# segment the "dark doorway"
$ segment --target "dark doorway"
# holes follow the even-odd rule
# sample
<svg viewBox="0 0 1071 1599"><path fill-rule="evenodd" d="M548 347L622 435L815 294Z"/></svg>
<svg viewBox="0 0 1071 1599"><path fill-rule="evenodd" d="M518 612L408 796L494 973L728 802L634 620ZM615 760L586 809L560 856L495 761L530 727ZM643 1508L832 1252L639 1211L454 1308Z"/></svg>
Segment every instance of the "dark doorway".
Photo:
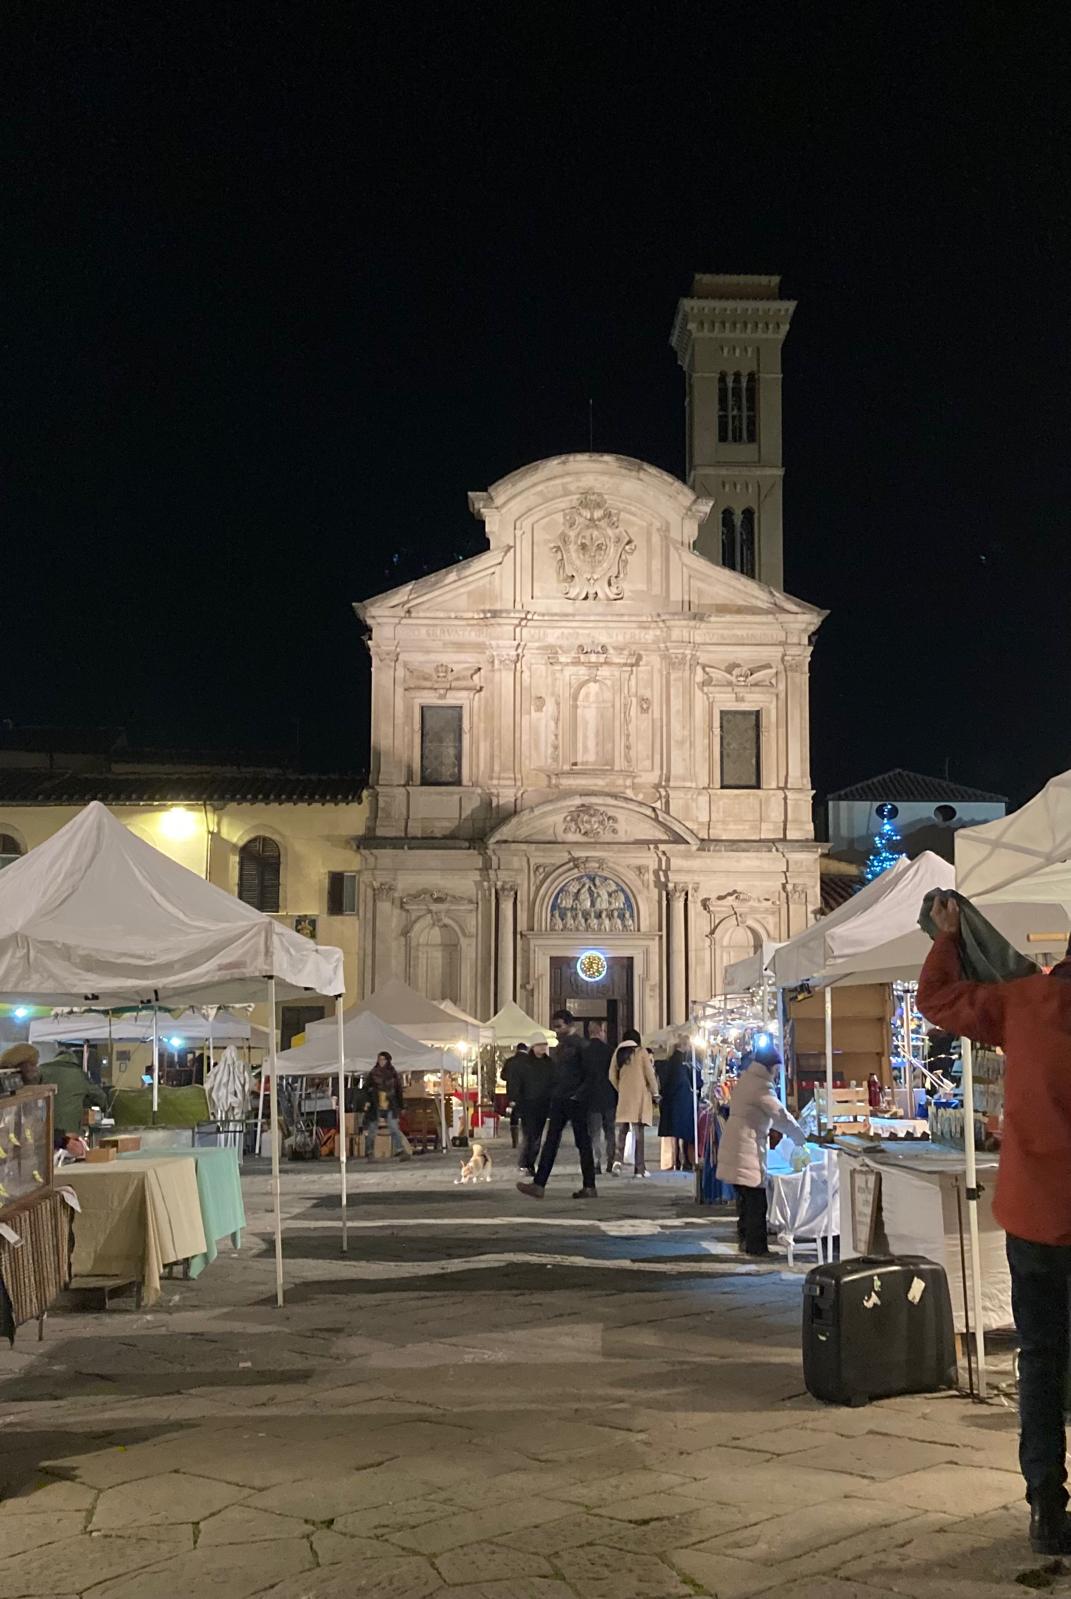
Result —
<svg viewBox="0 0 1071 1599"><path fill-rule="evenodd" d="M581 1022L586 1037L593 1021L604 1021L607 1026L607 1038L612 1048L617 1045L621 1036L633 1026L633 957L607 956L607 973L600 979L591 982L578 975L576 956L552 956L550 960L550 984L551 1012L560 1008L568 1008Z"/></svg>
<svg viewBox="0 0 1071 1599"><path fill-rule="evenodd" d="M289 1048L294 1037L305 1031L309 1024L324 1017L326 1008L322 1005L308 1004L295 1004L281 1006L280 1027L280 1048L284 1050Z"/></svg>

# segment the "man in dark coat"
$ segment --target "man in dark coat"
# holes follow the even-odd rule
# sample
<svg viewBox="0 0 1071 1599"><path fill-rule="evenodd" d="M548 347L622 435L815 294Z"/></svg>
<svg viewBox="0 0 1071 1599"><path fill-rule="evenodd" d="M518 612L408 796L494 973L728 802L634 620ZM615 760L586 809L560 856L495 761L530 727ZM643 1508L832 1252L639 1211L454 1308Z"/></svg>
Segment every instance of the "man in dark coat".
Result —
<svg viewBox="0 0 1071 1599"><path fill-rule="evenodd" d="M612 1052L606 1040L606 1025L602 1022L594 1022L590 1026L585 1052L585 1069L589 1087L589 1130L592 1141L596 1175L612 1172L616 1145L616 1119L617 1093L609 1081ZM602 1153L605 1148L605 1161Z"/></svg>
<svg viewBox="0 0 1071 1599"><path fill-rule="evenodd" d="M555 1074L545 1037L537 1033L523 1056L516 1057L518 1064L512 1077L522 1132L519 1162L520 1171L529 1178L533 1177L539 1158L540 1147L551 1104Z"/></svg>
<svg viewBox="0 0 1071 1599"><path fill-rule="evenodd" d="M528 1055L528 1045L520 1041L510 1058L506 1062L502 1071L510 1117L509 1123L512 1148L518 1148L520 1119L517 1099L517 1084L522 1066Z"/></svg>
<svg viewBox="0 0 1071 1599"><path fill-rule="evenodd" d="M552 1025L558 1038L553 1054L555 1077L551 1106L539 1164L532 1182L518 1184L519 1191L532 1198L541 1200L555 1162L565 1126L571 1125L581 1163L582 1186L572 1197L579 1199L597 1198L593 1152L588 1122L590 1090L582 1044L577 1029L576 1019L566 1010L560 1010L552 1017Z"/></svg>

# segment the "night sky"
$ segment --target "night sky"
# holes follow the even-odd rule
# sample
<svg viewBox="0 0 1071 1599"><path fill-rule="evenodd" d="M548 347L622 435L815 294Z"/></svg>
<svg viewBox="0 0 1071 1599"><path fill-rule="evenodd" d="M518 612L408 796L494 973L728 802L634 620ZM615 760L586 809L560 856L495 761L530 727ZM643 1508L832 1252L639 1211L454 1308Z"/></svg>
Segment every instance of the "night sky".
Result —
<svg viewBox="0 0 1071 1599"><path fill-rule="evenodd" d="M143 745L296 750L307 769L363 768L367 755L367 663L349 603L482 548L465 494L536 458L587 447L591 397L595 445L683 471L683 380L667 341L675 304L695 271L778 272L799 306L785 350L786 587L832 612L817 639L813 680L814 766L819 791L901 764L1024 797L1071 762L1071 495L1067 94L1071 16L1066 4L688 4L521 6L481 4L30 4L8 4L0 33L7 69L3 460L4 652L0 715L19 723L124 724Z"/></svg>

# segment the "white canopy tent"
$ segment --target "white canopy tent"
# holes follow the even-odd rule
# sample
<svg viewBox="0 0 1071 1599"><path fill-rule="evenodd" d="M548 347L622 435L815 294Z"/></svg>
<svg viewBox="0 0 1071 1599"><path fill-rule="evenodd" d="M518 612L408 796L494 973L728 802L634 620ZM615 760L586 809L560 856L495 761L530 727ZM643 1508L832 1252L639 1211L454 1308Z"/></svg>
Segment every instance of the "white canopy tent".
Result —
<svg viewBox="0 0 1071 1599"><path fill-rule="evenodd" d="M398 978L390 978L380 985L362 1002L345 1012L343 1026L361 1013L370 1012L408 1036L427 1044L447 1047L459 1041L478 1045L482 1025L473 1019L465 1020L463 1013L454 1013L429 1000ZM306 1032L308 1041L332 1024L330 1018L311 1023Z"/></svg>
<svg viewBox="0 0 1071 1599"><path fill-rule="evenodd" d="M268 1030L252 1024L246 1016L224 1008L205 1007L185 1009L177 1013L158 1012L151 1008L112 1014L91 1010L68 1010L30 1021L29 1038L32 1043L61 1042L109 1042L152 1044L154 1032L154 1017L158 1016L157 1025L163 1036L182 1038L183 1042L246 1043L259 1050L268 1048Z"/></svg>
<svg viewBox="0 0 1071 1599"><path fill-rule="evenodd" d="M546 1038L548 1044L553 1045L557 1040L553 1031L538 1024L513 1001L509 1000L490 1019L486 1025L491 1031L497 1048L515 1048L519 1043L530 1044L534 1036L538 1034Z"/></svg>
<svg viewBox="0 0 1071 1599"><path fill-rule="evenodd" d="M1055 776L1036 796L1010 815L988 823L961 829L954 836L958 891L973 900L995 899L1065 903L1071 895L1071 771Z"/></svg>
<svg viewBox="0 0 1071 1599"><path fill-rule="evenodd" d="M494 1040L493 1034L489 1024L482 1023L449 1000L442 1000L437 1002L442 1009L463 1023L466 1031L466 1043L474 1031L477 1035L479 1047L493 1044Z"/></svg>
<svg viewBox="0 0 1071 1599"><path fill-rule="evenodd" d="M724 972L722 990L725 994L744 994L761 987L767 980L772 981L769 972L770 963L774 954L783 947L783 942L763 939L761 947L750 955L729 965Z"/></svg>
<svg viewBox="0 0 1071 1599"><path fill-rule="evenodd" d="M342 951L320 946L198 877L131 833L101 804L94 801L49 839L0 872L0 1000L62 1007L95 1006L106 1010L139 1005L169 1010L192 1005L266 1000L273 1020L278 999L317 993L335 997L339 1021L344 984ZM272 1076L272 1186L274 1210L277 1302L282 1305L283 1291L277 1100ZM275 1025L269 1028L269 1060L275 1056ZM154 1100L157 1082L157 1051L154 1047Z"/></svg>
<svg viewBox="0 0 1071 1599"><path fill-rule="evenodd" d="M535 1035L542 1035L551 1046L557 1042L556 1034L550 1029L542 1026L532 1019L519 1005L510 999L490 1019L487 1025L493 1035L495 1046L501 1048L515 1048L519 1043L530 1044Z"/></svg>

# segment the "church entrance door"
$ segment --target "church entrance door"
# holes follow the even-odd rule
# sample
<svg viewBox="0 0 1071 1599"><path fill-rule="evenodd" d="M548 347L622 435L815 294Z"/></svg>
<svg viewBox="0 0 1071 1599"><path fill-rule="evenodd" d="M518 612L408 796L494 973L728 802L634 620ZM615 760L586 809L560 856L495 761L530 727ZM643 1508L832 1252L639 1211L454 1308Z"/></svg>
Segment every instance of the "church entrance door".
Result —
<svg viewBox="0 0 1071 1599"><path fill-rule="evenodd" d="M634 961L632 956L606 956L607 970L604 976L593 981L582 977L577 970L577 955L550 957L550 984L551 1012L562 1008L569 1009L581 1023L586 1037L593 1021L604 1021L607 1025L607 1039L614 1048L623 1034L633 1026Z"/></svg>

